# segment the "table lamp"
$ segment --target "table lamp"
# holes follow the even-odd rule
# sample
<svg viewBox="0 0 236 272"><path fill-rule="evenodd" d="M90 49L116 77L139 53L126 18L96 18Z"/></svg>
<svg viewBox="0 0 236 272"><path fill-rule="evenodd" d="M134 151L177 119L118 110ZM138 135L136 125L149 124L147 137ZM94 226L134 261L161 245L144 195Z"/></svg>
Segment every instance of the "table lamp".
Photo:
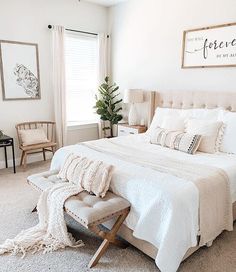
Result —
<svg viewBox="0 0 236 272"><path fill-rule="evenodd" d="M136 112L135 104L138 103L143 103L144 101L144 95L142 90L132 89L126 89L124 93L124 97L123 102L129 104L131 104L129 113L128 117L128 121L129 125L138 125L137 110Z"/></svg>

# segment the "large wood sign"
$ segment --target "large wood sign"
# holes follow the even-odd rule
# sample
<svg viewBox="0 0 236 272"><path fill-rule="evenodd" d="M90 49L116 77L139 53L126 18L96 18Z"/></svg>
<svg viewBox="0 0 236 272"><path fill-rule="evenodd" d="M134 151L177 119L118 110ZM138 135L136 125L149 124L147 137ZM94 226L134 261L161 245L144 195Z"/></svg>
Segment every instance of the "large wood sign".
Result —
<svg viewBox="0 0 236 272"><path fill-rule="evenodd" d="M203 28L195 29L184 31L183 38L183 47L182 64L182 68L193 68L216 67L236 67L236 23L232 23L230 24L226 24Z"/></svg>

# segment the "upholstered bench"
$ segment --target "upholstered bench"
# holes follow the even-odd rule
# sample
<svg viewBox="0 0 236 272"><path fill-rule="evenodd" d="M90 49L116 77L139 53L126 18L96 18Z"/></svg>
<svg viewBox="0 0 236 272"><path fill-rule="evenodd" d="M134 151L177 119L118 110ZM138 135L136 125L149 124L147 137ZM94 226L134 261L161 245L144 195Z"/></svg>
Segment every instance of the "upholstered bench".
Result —
<svg viewBox="0 0 236 272"><path fill-rule="evenodd" d="M102 243L91 260L89 264L90 268L94 267L105 252L110 243L114 244L121 247L125 245L121 241L116 239L116 235L120 227L127 216L129 212L130 208L130 203L126 200L121 197L114 194L108 191L104 198L100 198L90 194L86 192L82 192L76 196L70 197L65 203L64 209L69 215L86 228L89 229L104 239ZM58 171L49 171L43 173L32 175L27 178L28 183L33 186L39 191L43 191L48 188L62 181L57 177ZM100 225L105 222L114 218L118 218L110 231L106 232L100 229Z"/></svg>

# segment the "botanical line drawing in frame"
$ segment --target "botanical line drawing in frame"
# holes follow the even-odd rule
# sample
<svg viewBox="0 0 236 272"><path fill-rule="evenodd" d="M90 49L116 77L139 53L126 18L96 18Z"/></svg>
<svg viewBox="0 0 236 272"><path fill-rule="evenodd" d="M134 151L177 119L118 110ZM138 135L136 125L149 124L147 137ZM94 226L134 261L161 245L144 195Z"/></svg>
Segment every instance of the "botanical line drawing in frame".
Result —
<svg viewBox="0 0 236 272"><path fill-rule="evenodd" d="M217 67L236 67L236 23L231 23L227 24L218 25L202 28L193 29L184 31L183 36L182 59L182 68L194 68Z"/></svg>
<svg viewBox="0 0 236 272"><path fill-rule="evenodd" d="M38 45L34 43L29 43L13 41L0 40L0 64L1 76L2 88L3 100L32 100L41 98L40 87L39 57L38 49Z"/></svg>

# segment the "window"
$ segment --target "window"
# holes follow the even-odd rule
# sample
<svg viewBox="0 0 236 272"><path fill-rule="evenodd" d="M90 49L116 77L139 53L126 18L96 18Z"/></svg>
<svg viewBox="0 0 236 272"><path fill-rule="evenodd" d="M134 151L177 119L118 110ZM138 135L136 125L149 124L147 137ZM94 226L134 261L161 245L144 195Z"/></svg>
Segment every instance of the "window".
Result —
<svg viewBox="0 0 236 272"><path fill-rule="evenodd" d="M75 124L96 122L97 118L95 113L93 107L95 103L95 95L97 87L97 69L98 49L97 51L98 43L97 36L81 34L68 33L66 34L65 45L66 78L67 96L67 124L71 125Z"/></svg>

